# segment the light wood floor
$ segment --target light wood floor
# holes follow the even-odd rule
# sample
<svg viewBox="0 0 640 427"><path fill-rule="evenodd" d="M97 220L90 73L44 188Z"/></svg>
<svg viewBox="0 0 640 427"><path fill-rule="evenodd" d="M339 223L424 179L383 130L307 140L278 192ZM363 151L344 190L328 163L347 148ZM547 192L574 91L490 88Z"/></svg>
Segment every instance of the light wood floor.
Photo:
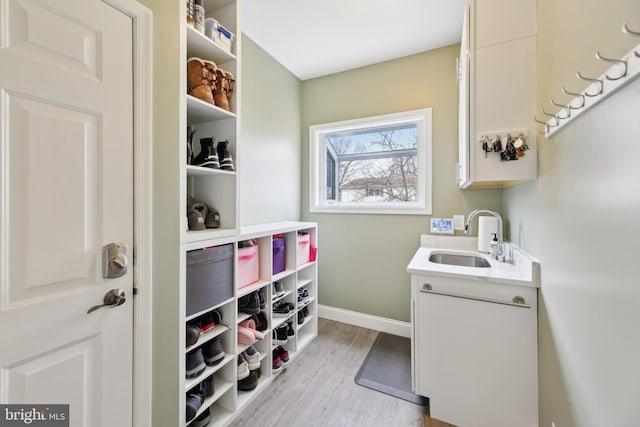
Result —
<svg viewBox="0 0 640 427"><path fill-rule="evenodd" d="M397 427L412 426L435 427L452 427L449 424L430 418L423 407L358 385L354 382L354 378L374 341L378 332L371 330L324 319L319 319L319 336L254 400L230 426L236 427L257 426L261 427L274 426L284 427L303 426L344 427Z"/></svg>

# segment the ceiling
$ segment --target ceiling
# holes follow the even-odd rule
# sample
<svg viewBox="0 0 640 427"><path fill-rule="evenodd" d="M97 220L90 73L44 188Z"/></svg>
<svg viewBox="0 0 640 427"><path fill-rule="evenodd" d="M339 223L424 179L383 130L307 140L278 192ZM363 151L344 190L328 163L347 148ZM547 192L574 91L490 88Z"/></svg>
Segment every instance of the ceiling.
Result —
<svg viewBox="0 0 640 427"><path fill-rule="evenodd" d="M244 33L301 80L305 80L438 48L460 42L465 0L243 0L242 19Z"/></svg>

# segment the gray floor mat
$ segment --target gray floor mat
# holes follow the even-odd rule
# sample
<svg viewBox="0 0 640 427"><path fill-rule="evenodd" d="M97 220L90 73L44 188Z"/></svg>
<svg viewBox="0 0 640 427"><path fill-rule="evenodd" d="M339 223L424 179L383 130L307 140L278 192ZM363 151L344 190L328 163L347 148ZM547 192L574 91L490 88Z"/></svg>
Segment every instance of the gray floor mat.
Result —
<svg viewBox="0 0 640 427"><path fill-rule="evenodd" d="M385 333L379 333L355 378L355 382L360 385L423 406L428 406L428 399L414 394L411 390L411 339Z"/></svg>

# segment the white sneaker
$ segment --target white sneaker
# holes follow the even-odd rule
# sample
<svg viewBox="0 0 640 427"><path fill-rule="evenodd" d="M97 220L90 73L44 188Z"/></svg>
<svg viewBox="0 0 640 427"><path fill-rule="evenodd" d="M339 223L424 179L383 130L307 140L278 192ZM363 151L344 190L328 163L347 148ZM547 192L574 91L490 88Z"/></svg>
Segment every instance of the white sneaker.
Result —
<svg viewBox="0 0 640 427"><path fill-rule="evenodd" d="M242 354L242 356L245 360L248 366L248 370L255 370L260 368L260 359L261 355L253 346L249 346Z"/></svg>
<svg viewBox="0 0 640 427"><path fill-rule="evenodd" d="M248 377L250 373L250 370L247 362L242 355L238 356L237 377L238 381Z"/></svg>

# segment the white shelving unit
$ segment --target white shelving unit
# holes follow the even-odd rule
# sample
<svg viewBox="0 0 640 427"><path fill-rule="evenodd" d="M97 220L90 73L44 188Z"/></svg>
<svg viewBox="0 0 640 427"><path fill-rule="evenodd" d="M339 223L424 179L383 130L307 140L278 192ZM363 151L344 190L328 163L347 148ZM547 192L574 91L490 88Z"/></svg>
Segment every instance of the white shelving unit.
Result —
<svg viewBox="0 0 640 427"><path fill-rule="evenodd" d="M186 81L186 62L192 57L213 61L219 69L232 73L235 79L234 90L229 100L230 111L193 97L185 92L180 104L183 108L184 138L180 143L184 149L179 158L181 165L181 216L184 222L180 224L180 318L183 323L180 334L179 369L182 373L180 383L179 418L182 426L192 425L197 416L209 409L211 416L210 427L227 426L236 415L263 391L275 377L272 371L272 328L281 321L272 314L272 284L281 279L287 287L287 294L281 297L295 305L295 309L290 317L297 321L297 313L305 307L309 314L296 326L294 336L289 339L285 347L293 359L317 334L317 270L315 261L299 267L296 262L298 249L297 237L300 230L308 233L312 246L317 246L316 223L286 222L240 227L239 216L239 176L243 173L241 160L238 156L240 143L240 94L242 83L240 60L241 56L239 14L239 0L203 0L205 16L213 18L236 36L231 52L226 51L204 35L186 24L186 18L183 27L184 81ZM231 283L224 291L222 299L194 313L187 314L187 294L193 302L192 285L187 280L187 259L189 252L229 244L233 249ZM248 346L238 344L238 324L251 316L238 311L238 300L249 293L262 290L265 294L264 314L269 324L263 338L253 345L261 355L260 377L256 388L249 391L239 390L237 378L237 358ZM228 140L235 171L212 169L186 164L187 136L186 125L195 130L192 146L194 157L200 152L200 139L213 137L216 142ZM257 239L259 251L259 281L238 289L238 269L241 261L238 255L238 241ZM218 211L220 215L220 227L196 231L188 231L186 203L188 195ZM214 339L221 342L225 355L218 364L206 367L196 378L186 378L185 371L189 353L201 350ZM201 334L195 344L186 347L186 324L216 309L222 316L222 321L211 330ZM213 377L215 393L206 398L193 419L186 423L186 398L188 393L200 389L203 380ZM283 234L286 242L286 270L273 275L273 238L274 234ZM303 305L297 301L297 290L305 286L310 297ZM214 281L198 291L198 295L208 298L208 286L220 286ZM229 269L227 257L223 268Z"/></svg>
<svg viewBox="0 0 640 427"><path fill-rule="evenodd" d="M242 82L240 74L240 56L241 48L238 36L234 42L231 52L226 51L212 40L184 22L183 26L185 34L184 64L186 81L186 64L188 59L194 57L214 62L218 68L233 74L235 79L234 90L229 100L230 111L194 97L185 92L185 124L195 130L192 145L194 157L200 152L200 139L213 137L216 142L227 140L234 163L234 172L188 165L183 160L184 200L189 196L220 212L220 228L192 231L188 231L186 206L182 214L184 221L181 241L184 243L195 242L238 234L239 224L239 189L238 176L241 170L239 159L239 129L240 93ZM203 0L206 17L214 18L227 29L239 36L240 32L238 13L239 6L238 1L220 0ZM187 132L185 128L183 146L186 153Z"/></svg>
<svg viewBox="0 0 640 427"><path fill-rule="evenodd" d="M303 232L309 236L310 246L317 248L317 224L304 222L280 222L240 228L236 235L186 243L182 245L183 265L186 273L186 258L189 251L229 244L234 245L233 270L233 297L186 317L184 298L182 305L185 328L187 323L215 309L221 313L223 321L212 329L201 334L197 342L189 347L184 346L186 335L183 331L182 339L185 357L180 368L185 369L186 355L216 338L220 337L225 353L224 359L216 365L206 367L203 373L195 378L183 379L184 401L179 403L185 409L187 392L196 387L209 376L214 376L215 394L206 399L195 417L209 408L212 416L210 426L218 427L227 425L245 408L264 391L280 372L272 373L273 350L276 346L272 336L274 329L292 320L295 332L283 346L288 352L291 361L318 335L317 300L317 254L314 254L314 260L297 266L299 248L298 233ZM250 318L251 314L240 312L239 299L260 290L264 293L264 313L268 324L267 329L263 331L264 339L256 341L253 346L261 355L259 380L255 389L248 391L239 390L237 378L237 357L249 346L238 343L237 328L240 323ZM254 239L259 249L258 261L259 269L258 281L238 289L238 269L242 268L238 254L238 242ZM282 235L285 240L285 271L273 275L273 247L274 235ZM274 316L272 308L274 303L281 300L289 302L295 307L287 317ZM273 284L281 280L286 292L279 296L272 295ZM304 300L298 301L298 290L305 288L308 295ZM299 313L306 308L308 315L298 320ZM182 419L186 417L183 412Z"/></svg>

